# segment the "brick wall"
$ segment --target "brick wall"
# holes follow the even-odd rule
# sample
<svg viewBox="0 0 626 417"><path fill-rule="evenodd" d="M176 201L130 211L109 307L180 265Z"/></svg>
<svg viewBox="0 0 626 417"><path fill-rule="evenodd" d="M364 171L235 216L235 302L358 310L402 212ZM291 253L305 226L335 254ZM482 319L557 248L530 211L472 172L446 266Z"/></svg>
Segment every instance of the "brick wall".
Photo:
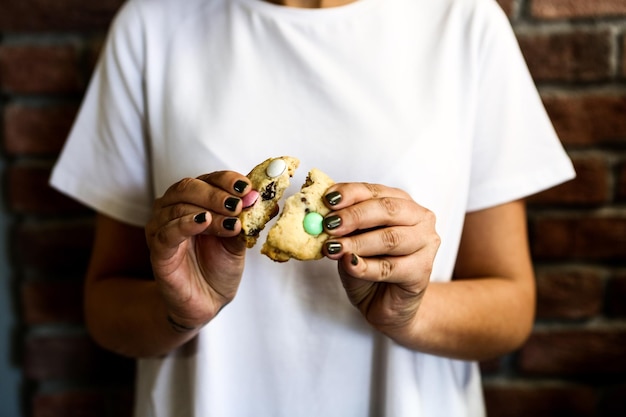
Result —
<svg viewBox="0 0 626 417"><path fill-rule="evenodd" d="M626 175L626 0L499 0L511 20L550 115L578 170L578 179L530 199L529 222L538 283L538 318L532 338L516 353L482 364L488 408L492 417L539 416L626 416ZM7 241L21 324L12 343L18 347L24 382L24 416L129 416L132 393L133 363L103 351L91 343L82 326L81 273L85 266L92 233L92 213L46 187L49 171L62 145L79 104L110 19L123 0L88 2L73 0L0 0L0 101L5 215L12 226Z"/></svg>
<svg viewBox="0 0 626 417"><path fill-rule="evenodd" d="M1 237L9 241L11 265L16 298L20 313L20 328L13 332L23 375L23 416L46 417L77 416L118 417L129 416L132 400L133 363L99 349L88 337L82 324L81 281L92 237L92 213L47 187L50 169L65 139L82 97L109 22L123 0L103 0L96 2L72 0L0 0L0 97L2 156L4 160L3 193L11 227L9 235Z"/></svg>
<svg viewBox="0 0 626 417"><path fill-rule="evenodd" d="M626 33L626 0L500 0L514 26L523 51L551 118L577 169L578 179L531 198L529 213L531 246L536 265L538 294L537 322L532 336L522 349L514 354L483 365L487 405L493 416L626 416Z"/></svg>

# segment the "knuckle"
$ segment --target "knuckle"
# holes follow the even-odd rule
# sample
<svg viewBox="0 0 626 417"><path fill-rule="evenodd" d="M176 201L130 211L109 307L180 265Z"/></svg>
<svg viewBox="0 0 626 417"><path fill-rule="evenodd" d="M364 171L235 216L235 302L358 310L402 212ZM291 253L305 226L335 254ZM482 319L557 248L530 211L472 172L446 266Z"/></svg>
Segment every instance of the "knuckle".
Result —
<svg viewBox="0 0 626 417"><path fill-rule="evenodd" d="M349 212L352 219L351 219L357 227L362 224L365 218L366 214L366 213L363 209L363 208L358 205L354 206L354 208L353 206Z"/></svg>
<svg viewBox="0 0 626 417"><path fill-rule="evenodd" d="M376 184L364 183L364 185L369 192L372 198L376 198L380 195L382 190L380 185Z"/></svg>
<svg viewBox="0 0 626 417"><path fill-rule="evenodd" d="M429 238L432 245L436 248L440 247L441 242L441 238L436 230L436 215L431 211L427 210L426 215L425 214L426 219L425 220L429 228L430 234Z"/></svg>
<svg viewBox="0 0 626 417"><path fill-rule="evenodd" d="M389 279L393 274L395 268L393 262L386 258L383 258L379 260L380 278L382 281Z"/></svg>
<svg viewBox="0 0 626 417"><path fill-rule="evenodd" d="M394 249L398 247L401 242L401 238L395 229L391 228L385 228L382 232L381 239L382 237L382 243L385 249L389 251Z"/></svg>
<svg viewBox="0 0 626 417"><path fill-rule="evenodd" d="M186 215L186 212L184 206L180 204L177 204L171 207L170 218L171 220L180 218Z"/></svg>
<svg viewBox="0 0 626 417"><path fill-rule="evenodd" d="M391 217L392 217L397 214L400 209L399 202L397 199L392 198L388 197L385 197L378 200L384 211Z"/></svg>
<svg viewBox="0 0 626 417"><path fill-rule="evenodd" d="M435 232L433 235L432 239L432 243L435 249L437 249L440 247L441 243L441 237Z"/></svg>
<svg viewBox="0 0 626 417"><path fill-rule="evenodd" d="M426 209L425 208L424 219L427 223L434 225L435 224L437 219L435 214L433 211Z"/></svg>
<svg viewBox="0 0 626 417"><path fill-rule="evenodd" d="M183 193L187 191L192 185L196 180L188 177L189 178L184 178L172 186L172 191L173 191L177 193Z"/></svg>
<svg viewBox="0 0 626 417"><path fill-rule="evenodd" d="M433 268L433 264L431 260L429 259L422 259L418 264L415 269L419 272L418 276L426 278L429 278L432 272Z"/></svg>
<svg viewBox="0 0 626 417"><path fill-rule="evenodd" d="M155 231L152 235L153 239L158 245L162 247L167 246L168 240L168 235L165 230L166 229L160 228L159 229Z"/></svg>
<svg viewBox="0 0 626 417"><path fill-rule="evenodd" d="M350 240L350 248L352 252L357 253L361 253L364 246L364 242L358 235L356 236Z"/></svg>

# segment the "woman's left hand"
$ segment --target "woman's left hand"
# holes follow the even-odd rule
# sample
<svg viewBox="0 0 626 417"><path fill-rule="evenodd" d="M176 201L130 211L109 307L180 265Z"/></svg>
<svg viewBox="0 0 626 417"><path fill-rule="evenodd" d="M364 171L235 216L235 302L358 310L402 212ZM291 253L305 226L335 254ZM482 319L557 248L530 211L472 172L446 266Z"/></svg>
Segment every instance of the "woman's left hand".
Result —
<svg viewBox="0 0 626 417"><path fill-rule="evenodd" d="M414 328L413 324L424 293L428 285L435 256L441 241L435 229L435 214L416 203L407 193L399 189L374 184L360 183L343 183L332 186L325 195L326 204L333 210L324 220L325 230L332 236L325 244L323 251L328 258L338 260L339 274L350 301L356 306L371 325L392 338L405 339Z"/></svg>

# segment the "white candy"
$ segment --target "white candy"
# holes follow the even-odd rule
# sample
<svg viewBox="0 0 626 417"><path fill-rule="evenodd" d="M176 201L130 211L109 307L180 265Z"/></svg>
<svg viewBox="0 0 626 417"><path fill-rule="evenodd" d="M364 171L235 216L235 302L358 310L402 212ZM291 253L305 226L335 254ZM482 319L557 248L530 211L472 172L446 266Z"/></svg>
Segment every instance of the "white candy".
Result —
<svg viewBox="0 0 626 417"><path fill-rule="evenodd" d="M286 162L282 159L274 159L274 160L270 162L270 163L266 169L266 173L268 177L273 178L280 176L285 170L287 166Z"/></svg>

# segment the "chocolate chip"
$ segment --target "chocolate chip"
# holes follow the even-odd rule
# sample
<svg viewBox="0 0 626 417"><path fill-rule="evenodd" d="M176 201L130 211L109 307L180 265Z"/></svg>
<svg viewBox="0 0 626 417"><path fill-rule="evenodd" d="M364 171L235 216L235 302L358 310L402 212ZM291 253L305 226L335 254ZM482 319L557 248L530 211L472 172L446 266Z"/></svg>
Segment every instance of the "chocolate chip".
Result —
<svg viewBox="0 0 626 417"><path fill-rule="evenodd" d="M268 185L267 185L265 189L261 195L262 199L262 200L266 201L275 198L276 194L276 182L272 182Z"/></svg>

